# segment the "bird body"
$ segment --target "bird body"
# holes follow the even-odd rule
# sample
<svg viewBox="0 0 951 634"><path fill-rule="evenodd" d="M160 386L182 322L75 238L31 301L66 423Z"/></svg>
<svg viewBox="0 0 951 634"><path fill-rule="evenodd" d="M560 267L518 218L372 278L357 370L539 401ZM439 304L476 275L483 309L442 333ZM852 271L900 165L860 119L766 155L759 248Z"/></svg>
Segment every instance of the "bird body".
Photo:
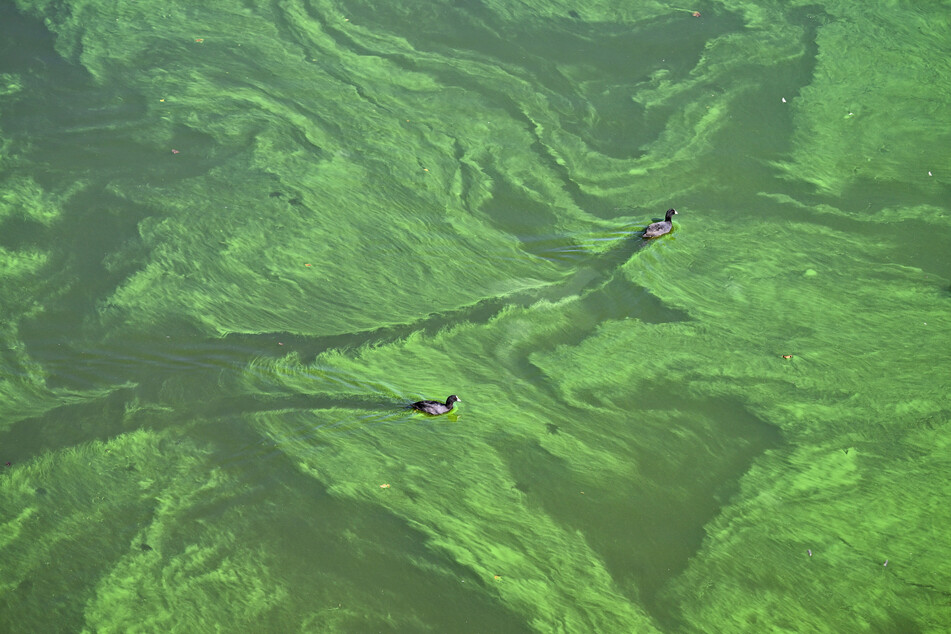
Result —
<svg viewBox="0 0 951 634"><path fill-rule="evenodd" d="M439 415L444 414L450 411L454 408L454 403L461 400L455 395L450 395L444 403L432 400L424 400L416 402L411 405L412 409L431 415Z"/></svg>
<svg viewBox="0 0 951 634"><path fill-rule="evenodd" d="M672 215L679 214L675 209L671 208L666 213L664 221L652 223L645 230L643 236L646 239L657 237L670 232L672 228L672 223L671 221Z"/></svg>

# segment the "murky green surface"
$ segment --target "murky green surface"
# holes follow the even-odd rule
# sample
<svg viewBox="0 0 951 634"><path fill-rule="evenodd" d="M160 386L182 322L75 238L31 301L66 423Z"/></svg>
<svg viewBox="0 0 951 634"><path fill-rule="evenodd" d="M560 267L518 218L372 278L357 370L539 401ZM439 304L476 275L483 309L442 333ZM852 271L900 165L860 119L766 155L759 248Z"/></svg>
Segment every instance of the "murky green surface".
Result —
<svg viewBox="0 0 951 634"><path fill-rule="evenodd" d="M939 632L951 625L951 505L951 116L949 6L940 2L715 2L675 7L659 2L328 2L126 2L6 0L0 10L0 463L0 630L12 632L421 632ZM407 402L453 394L463 400L447 417L429 418L402 409ZM637 233L670 206L679 209L672 234L646 244Z"/></svg>

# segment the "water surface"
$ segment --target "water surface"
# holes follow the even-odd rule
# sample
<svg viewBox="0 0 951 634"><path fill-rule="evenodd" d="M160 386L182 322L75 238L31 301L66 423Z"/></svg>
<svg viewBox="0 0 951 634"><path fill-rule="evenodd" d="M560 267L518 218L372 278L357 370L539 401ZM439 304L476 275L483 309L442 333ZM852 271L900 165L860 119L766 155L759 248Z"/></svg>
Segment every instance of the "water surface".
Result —
<svg viewBox="0 0 951 634"><path fill-rule="evenodd" d="M363 2L135 3L0 1L0 308L0 629L12 632L182 631L446 632L943 631L951 621L947 539L951 423L951 214L948 8L941 3L713 2L687 8L658 3ZM439 419L413 414L407 402L460 395L458 410ZM672 234L646 244L637 232L672 206L679 210Z"/></svg>

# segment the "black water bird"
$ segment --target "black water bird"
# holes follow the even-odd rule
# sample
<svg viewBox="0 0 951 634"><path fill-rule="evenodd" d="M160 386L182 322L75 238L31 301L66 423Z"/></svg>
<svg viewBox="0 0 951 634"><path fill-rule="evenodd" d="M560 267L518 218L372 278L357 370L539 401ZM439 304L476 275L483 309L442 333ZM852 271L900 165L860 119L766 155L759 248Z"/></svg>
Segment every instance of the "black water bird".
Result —
<svg viewBox="0 0 951 634"><path fill-rule="evenodd" d="M455 395L450 395L447 399L445 403L431 400L424 400L416 402L411 405L412 409L423 412L430 415L439 415L444 414L450 411L454 408L454 403L461 400Z"/></svg>
<svg viewBox="0 0 951 634"><path fill-rule="evenodd" d="M672 215L679 214L675 209L671 208L666 213L664 221L652 223L645 230L643 236L645 238L652 238L660 236L670 232L672 228L672 223L671 221Z"/></svg>

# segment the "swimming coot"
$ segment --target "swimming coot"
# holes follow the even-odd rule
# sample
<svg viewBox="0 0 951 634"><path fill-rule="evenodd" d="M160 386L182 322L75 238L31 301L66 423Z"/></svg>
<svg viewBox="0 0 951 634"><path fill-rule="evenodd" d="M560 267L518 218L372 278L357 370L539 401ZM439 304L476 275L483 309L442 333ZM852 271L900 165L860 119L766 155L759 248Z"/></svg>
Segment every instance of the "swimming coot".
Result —
<svg viewBox="0 0 951 634"><path fill-rule="evenodd" d="M673 214L679 214L675 209L671 208L666 213L665 220L661 222L656 222L649 225L645 230L643 236L645 238L652 238L660 236L670 232L672 228L672 224L671 219Z"/></svg>
<svg viewBox="0 0 951 634"><path fill-rule="evenodd" d="M424 400L416 402L411 405L412 409L423 412L430 415L439 415L444 414L452 410L455 402L462 401L455 395L450 395L447 399L445 403L431 400Z"/></svg>

